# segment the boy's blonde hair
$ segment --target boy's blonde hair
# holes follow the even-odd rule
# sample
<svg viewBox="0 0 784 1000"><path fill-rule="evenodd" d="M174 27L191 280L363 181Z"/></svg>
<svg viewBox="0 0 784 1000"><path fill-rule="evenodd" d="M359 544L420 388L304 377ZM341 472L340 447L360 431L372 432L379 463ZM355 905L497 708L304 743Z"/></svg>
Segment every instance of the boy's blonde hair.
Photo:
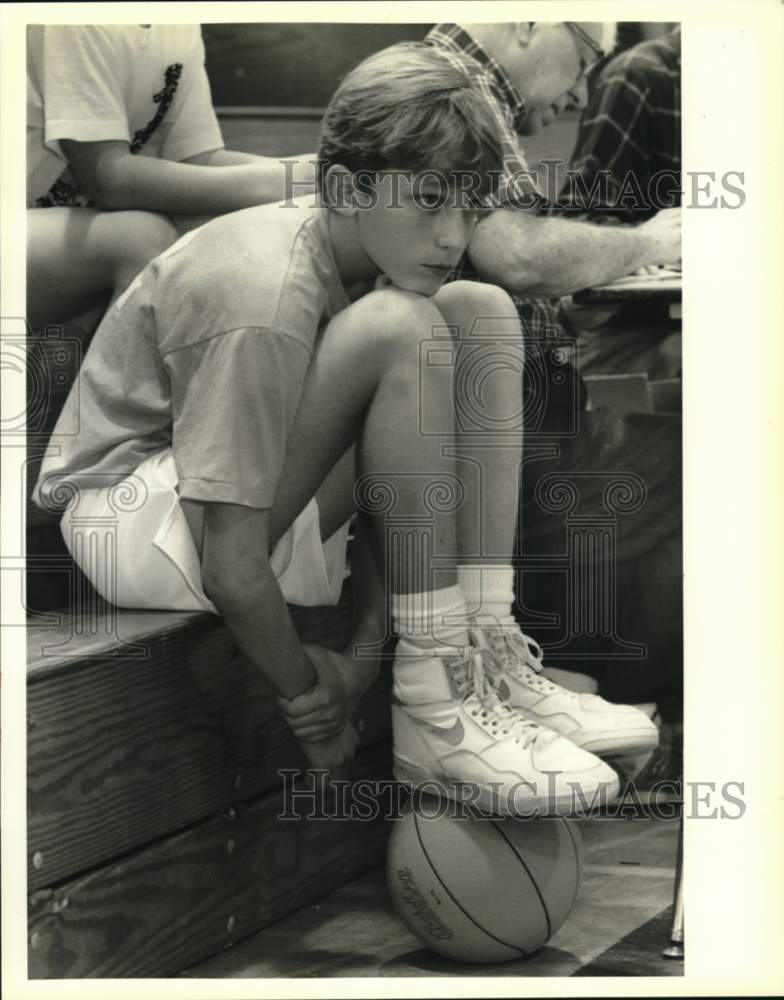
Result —
<svg viewBox="0 0 784 1000"><path fill-rule="evenodd" d="M477 176L476 193L484 199L496 188L503 171L503 153L493 114L482 93L473 87L470 72L458 61L423 43L398 43L367 58L345 77L334 94L324 115L319 142L319 185L322 189L328 167L339 163L353 173L398 170L415 172L436 171L447 176L472 172Z"/></svg>

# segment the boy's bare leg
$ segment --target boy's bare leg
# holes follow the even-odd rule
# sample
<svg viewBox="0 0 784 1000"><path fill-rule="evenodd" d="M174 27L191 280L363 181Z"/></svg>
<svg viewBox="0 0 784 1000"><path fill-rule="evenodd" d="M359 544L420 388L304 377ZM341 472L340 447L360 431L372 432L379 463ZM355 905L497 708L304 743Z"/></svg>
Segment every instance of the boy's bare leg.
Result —
<svg viewBox="0 0 784 1000"><path fill-rule="evenodd" d="M454 476L455 460L443 453L443 439L419 435L420 345L444 320L429 298L390 289L368 294L338 315L323 334L309 369L299 409L289 438L279 487L270 515L270 545L274 545L315 493L319 498L322 523L334 529L354 507L354 486L357 475L369 476L378 489L394 499L394 512L404 523L409 556L387 567L387 511L363 512L359 538L369 538L373 555L364 554L364 567L383 566L388 594L432 592L431 545L448 562L455 557L456 527L453 512L434 512L424 520L423 486L439 475ZM451 371L441 368L429 382L428 406L442 424L450 429L453 409ZM351 698L372 680L377 670L344 651L340 672ZM367 593L368 606L355 639L363 643L378 641L380 610ZM456 587L456 570L448 564L437 580L441 589ZM355 443L356 471L351 469L348 448ZM376 597L384 592L377 579L372 585Z"/></svg>
<svg viewBox="0 0 784 1000"><path fill-rule="evenodd" d="M270 541L274 544L321 486L328 474L355 441L358 471L394 492L395 512L413 519L423 511L422 478L455 474L455 460L444 453L442 437L424 437L419 433L420 405L420 342L431 338L433 328L445 322L432 301L419 295L390 289L369 294L338 315L325 331L309 369L301 402L289 439L279 488L270 515ZM451 371L443 368L428 378L428 406L445 428L445 434L451 433L453 413ZM390 581L396 593L414 592L430 587L424 560L413 559ZM456 550L456 531L453 514L434 512L431 523L436 551L447 556ZM380 561L385 560L386 524L384 512L368 515L375 554ZM443 569L443 586L455 583L455 570ZM332 496L334 503L346 502L348 498ZM330 519L329 509L322 514Z"/></svg>
<svg viewBox="0 0 784 1000"><path fill-rule="evenodd" d="M279 536L310 498L353 438L357 438L358 471L376 476L380 487L394 495L394 511L405 523L405 558L395 559L392 544L387 552L387 513L364 512L376 552L393 595L392 614L400 634L393 669L393 741L396 778L406 781L435 780L448 783L472 784L481 804L506 813L519 788L530 788L522 796L539 807L547 799L532 748L542 732L500 702L484 672L481 654L467 656L466 608L452 563L457 555L457 518L452 510L439 517L423 503L423 485L456 473L455 448L465 443L462 433L455 442L452 365L436 364L422 372L422 346L447 319L467 322L471 309L489 316L502 307L508 319L508 299L496 290L482 287L477 291L458 288L440 310L434 301L391 290L370 294L331 323L314 358L287 451L287 464L270 518L272 539ZM477 488L466 490L469 547L487 538L492 552L505 551L510 563L517 499L518 446L500 461L494 451ZM539 749L560 773L557 796L566 798L570 781L578 781L589 791L615 781L612 771L589 754L550 735ZM321 738L319 687L280 705L296 735L305 742ZM344 661L344 672L337 668L351 704L356 691L357 663ZM457 620L460 638L447 637L444 626ZM484 526L489 512L506 523ZM427 528L417 531L418 518L428 513ZM432 554L437 555L444 572L434 573ZM511 489L504 480L510 465L513 470ZM420 627L424 619L438 628ZM332 654L321 652L329 664Z"/></svg>
<svg viewBox="0 0 784 1000"><path fill-rule="evenodd" d="M522 335L518 313L511 297L495 286L467 281L446 284L434 297L434 302L452 330L456 352L453 370L455 382L457 474L466 492L466 501L458 512L458 553L461 565L479 559L509 562L512 557L518 511L523 432L522 419L523 353Z"/></svg>
<svg viewBox="0 0 784 1000"><path fill-rule="evenodd" d="M506 670L504 680L510 704L530 719L551 727L577 745L601 755L650 750L659 738L654 724L634 707L610 704L597 699L587 705L546 675L539 646L522 634L513 617L514 585L513 548L519 505L523 431L522 422L523 344L514 304L501 290L457 282L444 288L436 297L438 308L455 330L457 354L455 395L459 428L457 436L458 472L465 487L467 502L458 515L458 578L465 597L470 623L478 626L486 641L498 655Z"/></svg>
<svg viewBox="0 0 784 1000"><path fill-rule="evenodd" d="M37 332L47 324L58 325L102 303L107 303L120 294L149 261L169 247L179 237L176 228L163 216L141 211L101 212L93 209L54 207L28 210L27 319L32 331Z"/></svg>

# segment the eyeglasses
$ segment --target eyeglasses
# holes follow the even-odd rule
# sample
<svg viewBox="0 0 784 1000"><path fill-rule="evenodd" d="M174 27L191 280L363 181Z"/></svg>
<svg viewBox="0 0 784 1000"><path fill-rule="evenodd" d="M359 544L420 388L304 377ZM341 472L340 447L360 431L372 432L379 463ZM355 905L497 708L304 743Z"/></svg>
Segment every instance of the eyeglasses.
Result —
<svg viewBox="0 0 784 1000"><path fill-rule="evenodd" d="M586 44L595 58L589 63L585 61L581 51L580 58L581 62L580 77L584 77L590 74L600 61L604 59L606 54L602 48L598 45L590 35L575 22L564 22L566 26L581 43Z"/></svg>

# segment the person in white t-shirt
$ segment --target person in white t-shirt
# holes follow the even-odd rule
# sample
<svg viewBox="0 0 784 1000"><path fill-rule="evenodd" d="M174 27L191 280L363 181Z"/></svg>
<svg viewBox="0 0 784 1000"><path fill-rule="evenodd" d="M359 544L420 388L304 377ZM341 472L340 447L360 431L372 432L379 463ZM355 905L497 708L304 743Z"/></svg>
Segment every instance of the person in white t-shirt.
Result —
<svg viewBox="0 0 784 1000"><path fill-rule="evenodd" d="M175 241L180 233L169 217L178 217L187 229L200 219L283 198L287 167L277 160L225 149L212 103L199 25L38 25L28 28L27 204L28 208L28 320L33 329L62 322L100 301L120 293L147 262ZM299 194L313 178L313 165L301 156L295 174Z"/></svg>

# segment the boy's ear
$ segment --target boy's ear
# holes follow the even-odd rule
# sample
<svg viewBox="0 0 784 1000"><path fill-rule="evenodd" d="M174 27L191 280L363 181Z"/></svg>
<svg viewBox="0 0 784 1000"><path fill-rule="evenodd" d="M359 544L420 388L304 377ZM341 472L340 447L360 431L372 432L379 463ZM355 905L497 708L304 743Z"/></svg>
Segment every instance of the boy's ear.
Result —
<svg viewBox="0 0 784 1000"><path fill-rule="evenodd" d="M515 39L518 46L522 48L526 47L529 44L535 22L515 22Z"/></svg>
<svg viewBox="0 0 784 1000"><path fill-rule="evenodd" d="M326 205L332 210L345 215L351 215L355 213L357 208L352 174L347 168L340 164L333 164L328 169L325 178Z"/></svg>

